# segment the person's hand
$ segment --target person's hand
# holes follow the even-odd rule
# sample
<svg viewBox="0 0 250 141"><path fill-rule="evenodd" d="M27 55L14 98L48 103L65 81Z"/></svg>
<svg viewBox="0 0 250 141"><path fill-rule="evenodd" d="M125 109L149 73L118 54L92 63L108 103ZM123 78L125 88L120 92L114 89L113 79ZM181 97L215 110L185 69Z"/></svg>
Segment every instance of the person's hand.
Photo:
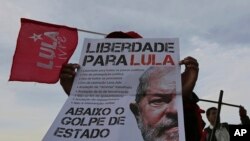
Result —
<svg viewBox="0 0 250 141"><path fill-rule="evenodd" d="M181 65L185 65L185 70L182 74L181 76L182 78L182 90L183 96L187 98L191 98L192 93L197 80L198 79L199 65L196 59L192 57L189 56L187 57L182 60L181 60L179 64Z"/></svg>
<svg viewBox="0 0 250 141"><path fill-rule="evenodd" d="M248 115L247 114L246 108L245 110L243 106L240 106L239 111L239 113L240 117L244 117Z"/></svg>
<svg viewBox="0 0 250 141"><path fill-rule="evenodd" d="M81 67L77 64L67 64L63 66L60 73L60 83L66 93L67 94L69 95L72 88L73 82L75 77L76 71L76 69L78 69Z"/></svg>

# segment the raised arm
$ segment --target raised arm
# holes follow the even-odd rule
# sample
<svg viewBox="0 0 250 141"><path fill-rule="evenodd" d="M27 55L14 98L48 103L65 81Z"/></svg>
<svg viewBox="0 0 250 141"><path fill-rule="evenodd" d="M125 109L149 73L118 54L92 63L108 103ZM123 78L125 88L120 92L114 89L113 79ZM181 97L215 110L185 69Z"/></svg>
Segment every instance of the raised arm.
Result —
<svg viewBox="0 0 250 141"><path fill-rule="evenodd" d="M182 76L182 89L183 97L186 98L190 98L192 97L192 93L196 83L197 79L198 79L199 65L196 59L192 57L189 56L187 57L182 60L181 60L179 64L181 65L185 65L185 71L183 72L181 78Z"/></svg>

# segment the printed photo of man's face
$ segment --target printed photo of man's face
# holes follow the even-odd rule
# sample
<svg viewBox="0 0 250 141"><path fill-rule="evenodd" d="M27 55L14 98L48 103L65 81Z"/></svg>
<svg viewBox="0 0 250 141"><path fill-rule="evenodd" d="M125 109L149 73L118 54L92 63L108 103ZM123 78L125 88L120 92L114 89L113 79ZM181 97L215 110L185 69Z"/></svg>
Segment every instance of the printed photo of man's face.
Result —
<svg viewBox="0 0 250 141"><path fill-rule="evenodd" d="M130 108L134 115L137 121L138 126L141 131L143 137L145 141L175 141L179 140L178 122L177 111L175 103L176 99L176 91L175 72L174 68L164 67L151 67L142 75L140 79L140 83L137 89L136 103L130 103Z"/></svg>

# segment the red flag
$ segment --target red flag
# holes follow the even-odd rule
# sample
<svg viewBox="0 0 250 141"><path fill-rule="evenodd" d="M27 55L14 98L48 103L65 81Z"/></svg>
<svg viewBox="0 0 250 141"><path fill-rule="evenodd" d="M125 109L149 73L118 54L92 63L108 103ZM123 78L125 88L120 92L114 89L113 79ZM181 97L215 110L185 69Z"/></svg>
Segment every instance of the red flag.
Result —
<svg viewBox="0 0 250 141"><path fill-rule="evenodd" d="M61 25L56 25L28 19L21 18L21 26L18 37L17 41L16 50L13 58L13 62L11 70L10 81L27 81L45 83L56 83L59 79L59 75L62 65L67 63L74 51L76 47L78 42L78 38L77 29Z"/></svg>

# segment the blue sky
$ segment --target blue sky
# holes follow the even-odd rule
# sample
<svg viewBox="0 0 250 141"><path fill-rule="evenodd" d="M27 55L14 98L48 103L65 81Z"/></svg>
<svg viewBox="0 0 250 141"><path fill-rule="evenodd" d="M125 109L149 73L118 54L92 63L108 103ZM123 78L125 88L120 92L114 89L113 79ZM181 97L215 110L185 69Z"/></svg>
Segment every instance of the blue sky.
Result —
<svg viewBox="0 0 250 141"><path fill-rule="evenodd" d="M180 1L172 0L128 0L124 1L112 0L38 0L0 0L1 3L0 8L0 50L1 54L0 65L0 92L1 96L0 103L0 140L17 141L23 140L28 141L32 141L41 140L47 131L67 98L59 84L44 84L29 82L8 81L18 33L20 28L20 18L24 17L45 22L58 24L105 33L113 31L135 31L148 38L178 37L180 41L181 58L188 56L193 56L199 61L200 67L200 72L195 91L201 99L218 100L220 90L224 91L223 101L238 105L242 105L250 112L250 105L249 101L250 97L249 83L250 73L250 30L249 26L250 20L250 2L246 0L231 1L225 0L178 0ZM233 107L223 106L221 113L221 119L230 123L238 124L240 121L238 114L238 109ZM102 36L85 33L80 32L79 35L79 41L78 46L70 61L71 62L78 62L84 38L103 38ZM198 103L203 109L218 105L202 102Z"/></svg>

